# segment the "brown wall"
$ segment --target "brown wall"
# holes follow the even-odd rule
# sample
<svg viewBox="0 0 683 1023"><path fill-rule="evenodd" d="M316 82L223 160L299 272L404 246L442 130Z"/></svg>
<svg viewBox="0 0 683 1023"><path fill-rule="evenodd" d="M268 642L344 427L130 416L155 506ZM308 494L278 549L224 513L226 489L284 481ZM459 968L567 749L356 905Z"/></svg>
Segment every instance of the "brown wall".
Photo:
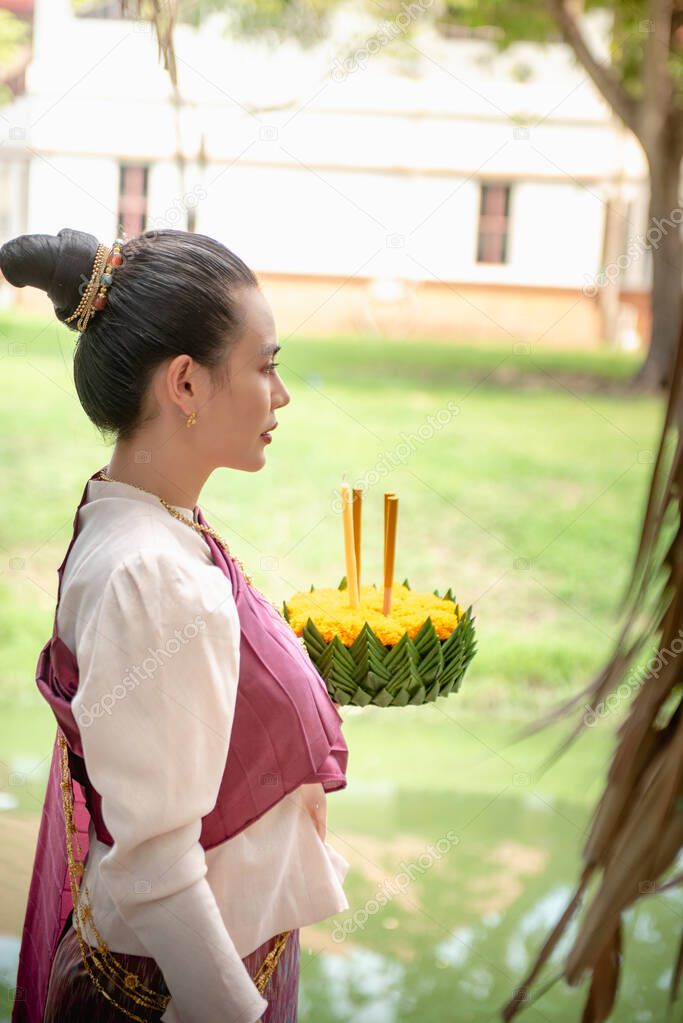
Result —
<svg viewBox="0 0 683 1023"><path fill-rule="evenodd" d="M419 337L461 341L536 342L559 347L598 347L601 343L600 315L596 299L586 297L578 290L422 282L404 282L403 294L384 296L376 293L369 280L259 273L259 280L273 308L280 335L301 334L327 336L337 334L374 334L391 337ZM621 301L636 305L640 335L647 340L649 327L649 295L624 293Z"/></svg>
<svg viewBox="0 0 683 1023"><path fill-rule="evenodd" d="M378 295L368 279L264 273L257 274L263 290L272 306L281 340L290 335L327 336L355 334L405 338L428 338L462 342L528 342L553 347L576 347L595 348L601 345L600 317L596 299L585 297L579 290L419 282L404 282L402 295ZM637 306L638 328L643 338L649 337L649 296L644 293L624 293L621 300ZM16 292L17 305L24 308L49 313L52 307L42 294L29 287Z"/></svg>

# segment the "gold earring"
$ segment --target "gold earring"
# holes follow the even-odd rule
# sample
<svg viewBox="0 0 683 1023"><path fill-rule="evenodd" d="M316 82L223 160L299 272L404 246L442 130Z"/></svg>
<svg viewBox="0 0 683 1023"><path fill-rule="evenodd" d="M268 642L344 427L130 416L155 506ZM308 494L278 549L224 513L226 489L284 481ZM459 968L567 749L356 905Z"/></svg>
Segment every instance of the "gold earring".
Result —
<svg viewBox="0 0 683 1023"><path fill-rule="evenodd" d="M198 417L196 411L192 411L192 413L187 417L186 422L186 426L189 427L193 425L197 422Z"/></svg>

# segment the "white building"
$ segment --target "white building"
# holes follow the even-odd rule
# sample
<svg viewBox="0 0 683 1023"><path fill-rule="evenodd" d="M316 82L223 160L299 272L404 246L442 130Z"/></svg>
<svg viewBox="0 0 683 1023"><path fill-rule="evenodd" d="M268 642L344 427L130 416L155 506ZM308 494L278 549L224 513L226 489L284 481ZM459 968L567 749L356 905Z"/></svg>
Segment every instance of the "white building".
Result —
<svg viewBox="0 0 683 1023"><path fill-rule="evenodd" d="M83 228L106 240L160 227L185 227L217 237L252 265L274 307L280 333L332 334L354 331L463 340L489 338L554 345L597 345L603 336L600 302L607 291L595 278L614 255L622 252L647 229L647 189L645 161L635 139L620 127L565 47L521 45L498 55L484 41L444 38L425 26L410 40L402 32L406 20L419 20L420 3L404 4L405 16L379 27L343 12L328 43L308 50L289 42L275 48L231 39L217 16L197 30L179 25L176 38L181 105L176 119L168 76L159 61L155 39L146 23L108 18L74 17L67 0L38 0L35 11L33 59L26 76L26 93L0 111L0 241L23 232L55 233L64 226ZM636 314L640 335L646 336L650 260L638 255L607 270L620 280L623 323ZM0 285L0 298L26 305L42 301L38 296Z"/></svg>

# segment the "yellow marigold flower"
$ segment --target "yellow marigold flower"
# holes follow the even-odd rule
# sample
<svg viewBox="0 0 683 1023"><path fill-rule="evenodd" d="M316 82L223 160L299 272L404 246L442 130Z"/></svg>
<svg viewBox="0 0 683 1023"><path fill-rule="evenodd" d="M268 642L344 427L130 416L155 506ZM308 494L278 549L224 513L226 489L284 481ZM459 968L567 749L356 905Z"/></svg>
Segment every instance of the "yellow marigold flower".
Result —
<svg viewBox="0 0 683 1023"><path fill-rule="evenodd" d="M392 590L392 613L388 616L383 615L383 590L371 585L361 585L358 610L352 610L348 603L348 589L317 588L310 592L296 592L286 603L291 627L299 637L310 617L326 642L330 642L336 634L344 645L351 646L366 622L384 645L394 646L406 632L412 640L429 616L439 639L444 640L454 631L463 615L463 611L459 604L431 593L416 592L402 584L394 583Z"/></svg>

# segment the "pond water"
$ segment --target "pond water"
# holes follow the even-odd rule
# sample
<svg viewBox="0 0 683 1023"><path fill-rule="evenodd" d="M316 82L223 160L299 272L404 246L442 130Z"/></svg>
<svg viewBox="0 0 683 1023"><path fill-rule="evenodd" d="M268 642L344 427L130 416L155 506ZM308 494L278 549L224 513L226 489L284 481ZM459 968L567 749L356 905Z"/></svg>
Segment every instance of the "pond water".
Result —
<svg viewBox="0 0 683 1023"><path fill-rule="evenodd" d="M500 1020L500 1008L524 978L538 950L570 898L578 873L578 850L587 815L582 806L532 794L473 795L385 790L380 813L375 800L346 792L339 794L331 843L352 865L345 885L351 908L334 920L302 930L312 947L302 953L300 1019L312 1023L347 1021L361 1023L435 1023L444 1020L471 1023ZM683 894L676 892L646 900L627 914L624 970L614 1020L626 1023L664 1021L668 984L680 934ZM520 1014L520 1021L580 1021L586 987L568 988L561 980ZM559 973L556 954L545 969L548 980ZM566 951L575 931L572 926L557 952ZM436 845L450 830L459 840ZM389 878L395 883L382 886L380 878Z"/></svg>

